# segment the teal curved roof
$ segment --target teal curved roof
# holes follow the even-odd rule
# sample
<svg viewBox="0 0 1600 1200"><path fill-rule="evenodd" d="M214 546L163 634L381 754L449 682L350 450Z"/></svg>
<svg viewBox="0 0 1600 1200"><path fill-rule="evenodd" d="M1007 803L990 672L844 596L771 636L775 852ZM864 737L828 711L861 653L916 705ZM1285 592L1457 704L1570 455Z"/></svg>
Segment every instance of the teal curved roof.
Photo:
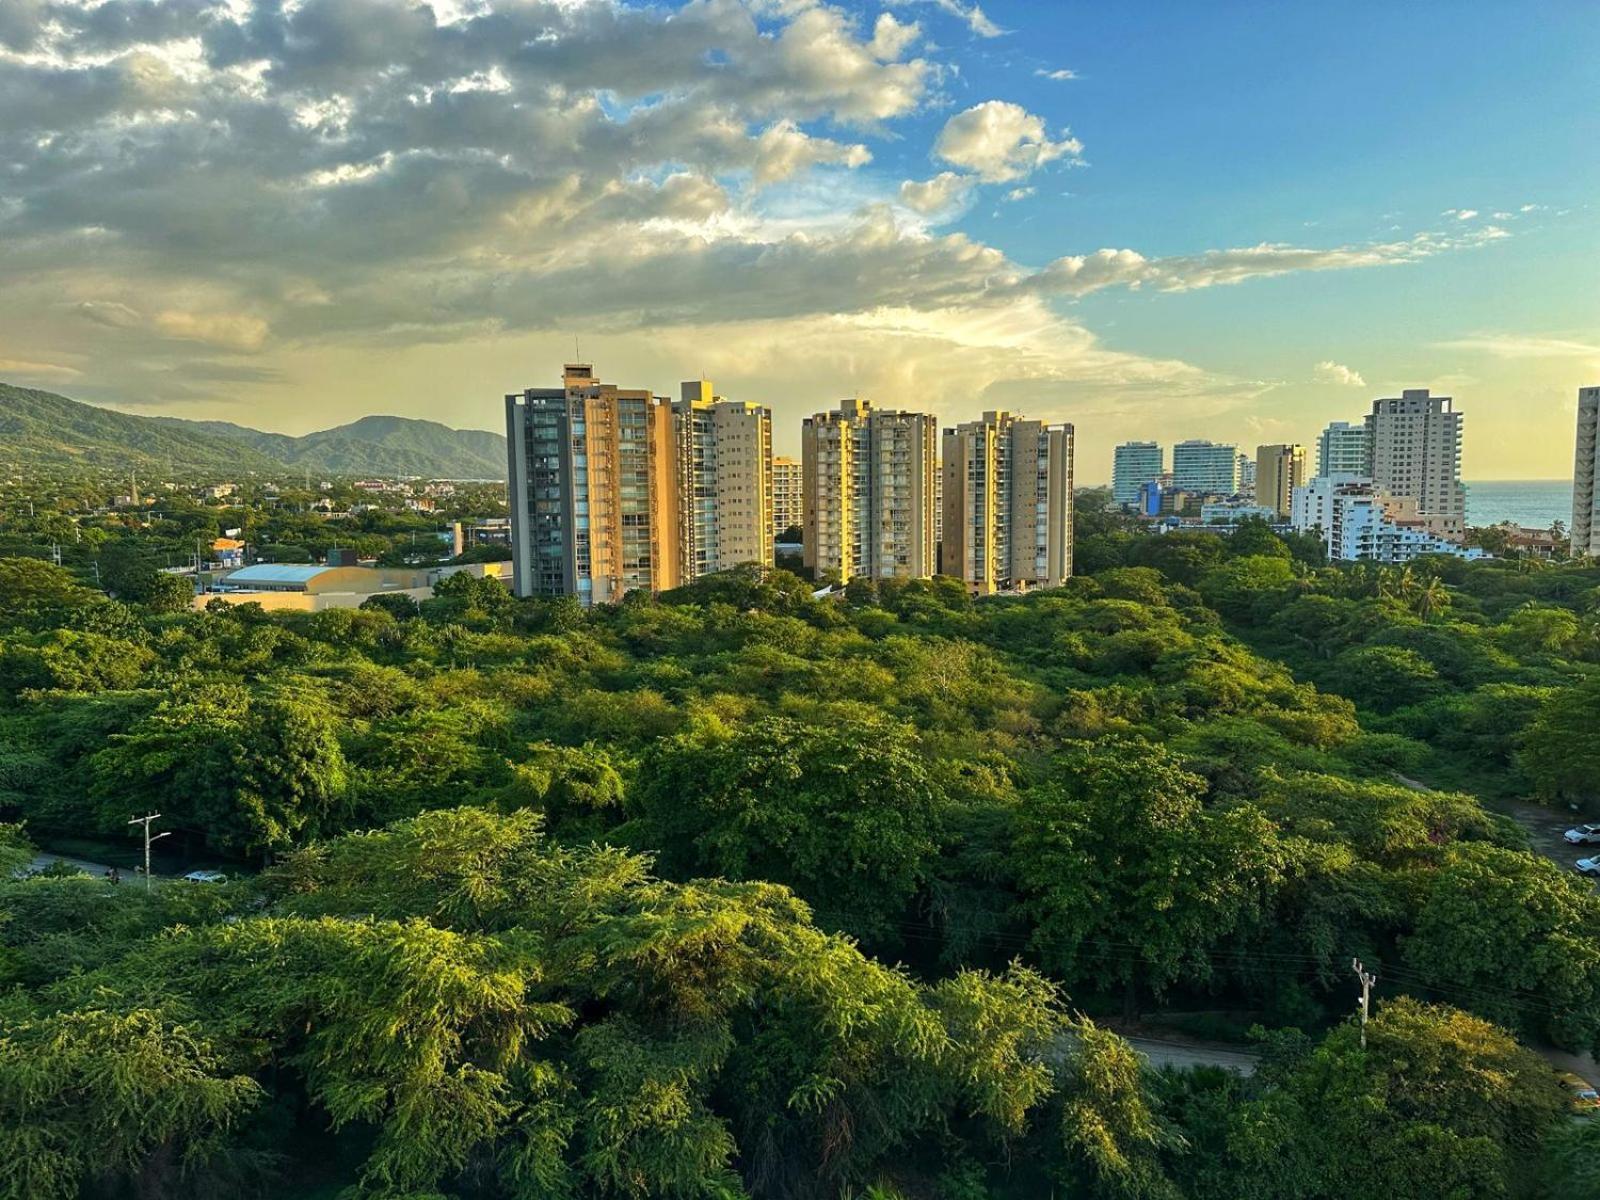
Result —
<svg viewBox="0 0 1600 1200"><path fill-rule="evenodd" d="M338 569L320 565L282 564L267 564L263 563L242 568L229 574L224 582L230 585L237 583L269 583L286 584L305 583L329 570Z"/></svg>

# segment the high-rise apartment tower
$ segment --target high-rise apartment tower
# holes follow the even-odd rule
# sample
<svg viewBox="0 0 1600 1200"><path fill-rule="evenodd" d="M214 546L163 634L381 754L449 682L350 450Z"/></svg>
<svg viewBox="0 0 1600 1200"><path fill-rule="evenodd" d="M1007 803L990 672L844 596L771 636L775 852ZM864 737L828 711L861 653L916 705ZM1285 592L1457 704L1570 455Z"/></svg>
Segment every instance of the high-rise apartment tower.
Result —
<svg viewBox="0 0 1600 1200"><path fill-rule="evenodd" d="M804 522L804 496L802 463L792 458L782 456L773 458L774 524L777 534L781 535L786 529L802 527Z"/></svg>
<svg viewBox="0 0 1600 1200"><path fill-rule="evenodd" d="M1427 389L1406 389L1400 398L1377 399L1365 421L1371 444L1371 478L1377 489L1393 498L1409 498L1434 532L1458 537L1465 529L1465 488L1459 477L1463 419L1450 397L1432 396Z"/></svg>
<svg viewBox="0 0 1600 1200"><path fill-rule="evenodd" d="M715 395L709 380L684 382L673 410L680 520L680 574L685 583L704 575L749 563L771 566L774 560L774 486L771 447L771 411L760 404L732 401Z"/></svg>
<svg viewBox="0 0 1600 1200"><path fill-rule="evenodd" d="M1132 506L1137 504L1141 485L1157 480L1164 472L1164 455L1162 447L1157 442L1129 442L1115 446L1112 477L1113 501L1120 505Z"/></svg>
<svg viewBox="0 0 1600 1200"><path fill-rule="evenodd" d="M657 591L679 585L680 528L672 411L667 398L599 382L591 364L566 364L560 389L532 389L506 396L510 509L512 522L513 586L518 595L575 595L585 605L616 601L633 589Z"/></svg>
<svg viewBox="0 0 1600 1200"><path fill-rule="evenodd" d="M1370 477L1372 470L1371 445L1370 434L1365 426L1340 421L1329 424L1319 437L1316 469L1318 477Z"/></svg>
<svg viewBox="0 0 1600 1200"><path fill-rule="evenodd" d="M805 511L803 525L804 565L818 574L835 574L842 583L859 576L877 578L930 576L935 570L935 476L937 457L937 419L928 414L875 409L864 399L850 399L832 411L807 418L802 426L802 470Z"/></svg>
<svg viewBox="0 0 1600 1200"><path fill-rule="evenodd" d="M1070 424L1049 424L994 410L979 420L945 430L942 442L943 501L944 511L940 573L961 579L976 596L1059 585L1072 574L1073 428Z"/></svg>
<svg viewBox="0 0 1600 1200"><path fill-rule="evenodd" d="M1220 444L1202 440L1187 440L1173 446L1172 471L1174 488L1187 493L1199 495L1233 495L1238 489L1238 474L1237 447L1232 444Z"/></svg>
<svg viewBox="0 0 1600 1200"><path fill-rule="evenodd" d="M1597 453L1597 435L1600 431L1600 387L1584 387L1579 389L1575 459L1571 548L1573 554L1600 557L1600 457Z"/></svg>
<svg viewBox="0 0 1600 1200"><path fill-rule="evenodd" d="M1287 518L1290 514L1293 489L1307 483L1307 453L1305 447L1297 444L1271 444L1257 447L1255 463L1255 497L1257 505L1274 508L1281 517Z"/></svg>

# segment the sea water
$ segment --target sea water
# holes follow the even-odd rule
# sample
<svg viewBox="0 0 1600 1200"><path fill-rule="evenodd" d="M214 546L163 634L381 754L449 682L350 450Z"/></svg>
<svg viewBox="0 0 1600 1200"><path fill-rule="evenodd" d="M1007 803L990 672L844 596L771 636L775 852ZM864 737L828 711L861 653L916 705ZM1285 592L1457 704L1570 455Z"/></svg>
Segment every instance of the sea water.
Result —
<svg viewBox="0 0 1600 1200"><path fill-rule="evenodd" d="M1572 518L1572 483L1567 480L1534 480L1530 481L1488 481L1467 483L1467 525L1486 526L1508 521L1528 528L1547 529L1557 520L1569 526Z"/></svg>

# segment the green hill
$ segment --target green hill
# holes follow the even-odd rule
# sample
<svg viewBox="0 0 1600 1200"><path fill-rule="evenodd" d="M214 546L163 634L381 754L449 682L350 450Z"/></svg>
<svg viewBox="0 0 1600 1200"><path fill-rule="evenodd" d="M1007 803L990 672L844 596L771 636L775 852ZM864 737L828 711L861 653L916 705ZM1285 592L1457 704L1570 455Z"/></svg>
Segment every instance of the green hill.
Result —
<svg viewBox="0 0 1600 1200"><path fill-rule="evenodd" d="M0 473L124 473L130 471L176 474L313 472L332 475L402 475L462 479L502 479L507 469L504 436L482 430L456 430L435 422L374 415L343 426L298 437L261 431L234 424L131 415L86 404L52 393L0 384Z"/></svg>
<svg viewBox="0 0 1600 1200"><path fill-rule="evenodd" d="M222 422L172 422L241 441L255 449L297 469L336 474L412 475L460 479L501 479L506 475L506 443L503 435L479 430L459 430L431 421L373 414L343 426L298 437L259 431Z"/></svg>
<svg viewBox="0 0 1600 1200"><path fill-rule="evenodd" d="M154 418L126 414L81 403L56 394L0 383L0 469L9 474L43 471L64 474L88 474L140 472L188 474L221 471L282 471L282 464L249 445L197 429L185 429Z"/></svg>

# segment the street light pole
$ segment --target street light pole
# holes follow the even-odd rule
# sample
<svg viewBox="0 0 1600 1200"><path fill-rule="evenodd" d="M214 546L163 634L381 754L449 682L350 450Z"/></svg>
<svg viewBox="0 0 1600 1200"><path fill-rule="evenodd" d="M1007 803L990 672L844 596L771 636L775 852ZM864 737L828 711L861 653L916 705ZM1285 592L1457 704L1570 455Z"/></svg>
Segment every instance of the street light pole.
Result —
<svg viewBox="0 0 1600 1200"><path fill-rule="evenodd" d="M147 892L151 890L152 885L151 862L151 846L153 841L169 835L170 831L165 831L152 835L151 828L152 823L162 815L158 813L152 813L145 816L133 818L127 823L131 825L138 824L143 825L144 843L144 873Z"/></svg>

